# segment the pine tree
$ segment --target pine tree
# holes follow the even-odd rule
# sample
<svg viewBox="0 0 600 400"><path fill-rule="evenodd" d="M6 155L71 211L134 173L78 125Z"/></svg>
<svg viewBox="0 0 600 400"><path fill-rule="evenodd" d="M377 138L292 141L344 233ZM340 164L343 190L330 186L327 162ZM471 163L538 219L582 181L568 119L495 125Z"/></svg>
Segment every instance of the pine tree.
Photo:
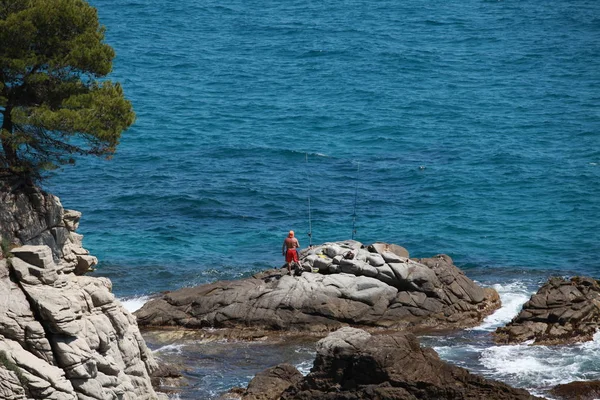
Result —
<svg viewBox="0 0 600 400"><path fill-rule="evenodd" d="M104 28L99 23L96 10L83 0L0 0L0 105L1 131L0 168L5 174L18 175L33 181L41 180L47 171L74 162L73 155L92 155L109 157L113 155L122 133L134 122L135 116L131 104L124 96L121 86L106 79L112 68L112 61L115 55L113 49L104 42Z"/></svg>

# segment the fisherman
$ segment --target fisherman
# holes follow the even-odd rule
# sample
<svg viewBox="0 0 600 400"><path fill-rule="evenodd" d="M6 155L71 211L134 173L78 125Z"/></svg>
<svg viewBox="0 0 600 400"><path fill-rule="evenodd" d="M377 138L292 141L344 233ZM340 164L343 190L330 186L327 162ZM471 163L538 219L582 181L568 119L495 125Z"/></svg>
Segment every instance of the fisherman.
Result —
<svg viewBox="0 0 600 400"><path fill-rule="evenodd" d="M289 274L292 275L292 263L297 263L299 266L299 260L297 248L301 247L300 246L299 241L294 236L294 231L290 230L288 234L283 243L282 250L282 255L285 255L286 264Z"/></svg>

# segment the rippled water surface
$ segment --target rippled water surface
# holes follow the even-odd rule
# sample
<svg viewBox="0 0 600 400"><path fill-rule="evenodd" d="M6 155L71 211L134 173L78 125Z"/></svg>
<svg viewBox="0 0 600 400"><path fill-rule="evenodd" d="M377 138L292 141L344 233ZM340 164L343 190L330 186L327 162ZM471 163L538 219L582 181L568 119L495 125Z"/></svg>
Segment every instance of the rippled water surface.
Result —
<svg viewBox="0 0 600 400"><path fill-rule="evenodd" d="M112 278L116 296L129 299L221 279L237 278L282 263L279 250L286 231L293 228L305 247L311 227L313 243L354 238L365 243L384 241L404 245L414 257L448 253L470 276L493 285L523 284L528 297L550 274L599 276L600 227L600 4L596 1L486 1L438 2L292 1L277 3L254 0L228 2L137 0L120 1L92 0L107 31L107 40L117 51L112 78L121 82L137 113L137 123L124 134L116 157L110 161L86 159L54 177L47 186L66 206L84 212L80 228L86 247L102 261L96 274ZM445 358L458 360L451 353L462 354L466 365L500 379L514 380L485 360L502 358L490 344L471 334L481 352L439 343ZM599 366L580 361L581 377L598 377ZM530 355L537 360L550 359L542 352ZM525 379L520 386L530 387L535 379Z"/></svg>

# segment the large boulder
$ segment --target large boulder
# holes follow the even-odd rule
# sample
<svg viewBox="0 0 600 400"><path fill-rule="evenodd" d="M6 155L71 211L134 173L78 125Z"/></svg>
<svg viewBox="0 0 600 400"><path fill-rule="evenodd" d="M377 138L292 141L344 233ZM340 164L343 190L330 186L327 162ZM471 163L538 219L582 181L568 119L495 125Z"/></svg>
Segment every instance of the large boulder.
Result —
<svg viewBox="0 0 600 400"><path fill-rule="evenodd" d="M0 399L26 398L66 400L159 399L151 384L150 374L158 367L139 331L135 319L112 295L110 281L105 278L96 278L67 273L54 262L51 248L45 246L25 246L11 250L12 257L0 261ZM10 392L14 395L1 397Z"/></svg>
<svg viewBox="0 0 600 400"><path fill-rule="evenodd" d="M283 391L279 397L267 397L270 398L315 400L351 399L355 400L368 399L438 400L445 399L527 400L538 399L524 390L513 388L503 383L491 380L472 374L465 369L442 362L432 349L422 348L413 334L397 332L391 335L372 335L362 330L346 327L332 333L317 343L317 353L313 368L307 376Z"/></svg>
<svg viewBox="0 0 600 400"><path fill-rule="evenodd" d="M500 306L498 294L494 290L479 287L459 270L448 256L437 256L429 259L415 260L404 258L379 246L382 254L368 250L358 242L349 241L328 244L302 251L302 264L305 269L322 272L306 272L299 276L288 276L280 270L270 270L240 281L222 281L167 293L148 302L135 313L139 326L148 327L221 328L238 329L239 336L254 330L296 331L325 333L347 325L427 331L454 329L474 326ZM321 266L329 264L336 267L321 271Z"/></svg>
<svg viewBox="0 0 600 400"><path fill-rule="evenodd" d="M533 340L533 344L551 345L558 344L567 344L592 340L600 325L600 286L595 279L587 277L575 277L569 280L562 278L554 277L541 287L524 305L520 313L509 323L504 327L497 328L494 335L497 343L518 343Z"/></svg>
<svg viewBox="0 0 600 400"><path fill-rule="evenodd" d="M284 363L277 365L259 373L250 381L247 388L242 394L242 400L278 400L284 390L301 380L303 376L293 365Z"/></svg>

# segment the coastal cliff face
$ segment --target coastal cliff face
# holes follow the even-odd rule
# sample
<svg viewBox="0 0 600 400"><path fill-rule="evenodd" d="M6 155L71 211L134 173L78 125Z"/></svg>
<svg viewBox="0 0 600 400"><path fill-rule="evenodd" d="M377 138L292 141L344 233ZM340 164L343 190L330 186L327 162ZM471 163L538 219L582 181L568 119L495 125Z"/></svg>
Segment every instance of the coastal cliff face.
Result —
<svg viewBox="0 0 600 400"><path fill-rule="evenodd" d="M0 239L4 244L4 246L13 247L25 245L47 245L51 250L53 259L62 272L81 275L97 264L98 260L82 247L83 236L75 232L78 227L81 216L80 212L63 208L59 198L53 195L32 187L22 190L14 191L0 182Z"/></svg>
<svg viewBox="0 0 600 400"><path fill-rule="evenodd" d="M77 212L63 210L57 197L36 190L28 194L0 193L0 231L4 239L3 254L0 258L0 399L99 399L154 399L167 397L154 392L149 375L158 368L139 331L135 319L111 294L111 282L105 278L82 276L97 261L81 245L81 236L75 233L80 216ZM8 240L12 244L9 254L6 244Z"/></svg>

